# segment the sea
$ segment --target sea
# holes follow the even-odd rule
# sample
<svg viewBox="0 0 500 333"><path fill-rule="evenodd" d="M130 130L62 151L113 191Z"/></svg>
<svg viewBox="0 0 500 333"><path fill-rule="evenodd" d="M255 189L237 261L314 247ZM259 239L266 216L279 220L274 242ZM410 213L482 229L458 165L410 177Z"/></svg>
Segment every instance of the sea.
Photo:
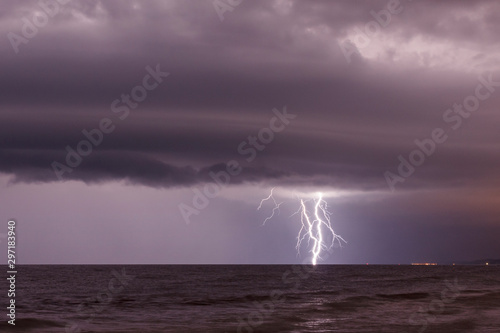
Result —
<svg viewBox="0 0 500 333"><path fill-rule="evenodd" d="M415 333L500 332L500 266L481 266L343 265L81 265L17 266L15 305L15 326L8 323L8 283L1 282L2 318L0 332L33 332L37 333L78 332L204 332L290 332Z"/></svg>

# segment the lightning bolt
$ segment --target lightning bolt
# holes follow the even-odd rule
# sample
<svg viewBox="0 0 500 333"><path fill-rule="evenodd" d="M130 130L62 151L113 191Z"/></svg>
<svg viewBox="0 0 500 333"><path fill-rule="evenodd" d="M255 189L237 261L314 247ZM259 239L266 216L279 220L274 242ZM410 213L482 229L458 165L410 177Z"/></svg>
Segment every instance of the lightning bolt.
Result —
<svg viewBox="0 0 500 333"><path fill-rule="evenodd" d="M299 256L302 243L307 237L307 244L309 247L312 241L312 247L310 251L312 254L312 264L316 265L321 256L322 251L326 250L330 251L337 241L342 248L342 242L347 243L341 236L335 233L331 224L331 214L328 209L328 204L323 198L323 194L319 192L316 199L308 199L310 200L299 199L300 203L298 210L289 217L300 214L301 227L298 233L296 247L297 253ZM271 215L264 220L263 224L274 217L276 212L280 213L280 207L283 202L278 204L274 197L273 192L275 188L272 188L270 195L266 198L262 199L257 210L261 209L265 201L272 200L274 205ZM312 201L312 213L308 207L308 203ZM329 238L332 240L329 243L325 240Z"/></svg>
<svg viewBox="0 0 500 333"><path fill-rule="evenodd" d="M276 212L280 213L280 207L283 202L282 202L278 204L275 199L273 195L273 192L275 188L272 188L271 191L270 195L266 198L262 199L257 209L258 210L260 210L261 209L264 202L271 199L273 201L274 205L274 207L272 211L272 214L264 220L263 225L269 220L273 218Z"/></svg>

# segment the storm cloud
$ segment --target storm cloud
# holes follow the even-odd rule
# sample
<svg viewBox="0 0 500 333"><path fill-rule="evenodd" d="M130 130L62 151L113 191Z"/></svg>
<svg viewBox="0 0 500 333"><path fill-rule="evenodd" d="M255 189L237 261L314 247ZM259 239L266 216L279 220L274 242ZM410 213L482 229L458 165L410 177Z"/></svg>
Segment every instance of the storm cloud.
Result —
<svg viewBox="0 0 500 333"><path fill-rule="evenodd" d="M495 81L500 81L497 62L487 62L499 48L493 31L498 31L497 4L492 1L400 4L389 24L371 37L370 56L363 57L363 48L354 62L348 63L341 49L342 42L365 29L367 23L375 20L370 12L384 10L389 2L332 3L324 0L306 4L296 1L249 2L224 15L228 18L220 22L210 1L154 2L79 1L61 5L58 13L26 44L20 44L16 55L6 37L2 50L0 89L2 93L2 155L1 171L14 174L17 181L58 181L51 167L51 161L64 161L67 145L75 147L82 138L82 130L96 128L101 117L117 118L109 104L141 82L146 67L158 64L172 75L124 120L68 178L92 181L129 178L154 186L189 185L203 180L202 169L240 157L237 144L264 128L272 115L271 109L286 106L299 117L265 149L246 169L277 170L273 172L252 171L255 180L277 176L284 182L320 176L322 182L351 187L385 187L385 170L396 171L398 154L407 155L415 148L414 140L428 138L435 127L443 127L442 113L474 91L480 74L496 73ZM439 153L418 170L409 186L448 186L463 178L470 183L497 184L496 167L500 161L494 144L499 140L496 110L500 94L493 94L459 132L438 148ZM40 9L38 2L17 2L6 7L2 15L2 30L21 34L23 18L32 19ZM444 62L451 52L455 52L456 64ZM456 67L462 60L471 66ZM385 49L383 53L373 55L373 50ZM415 44L419 39L430 44Z"/></svg>
<svg viewBox="0 0 500 333"><path fill-rule="evenodd" d="M460 201L467 213L481 211L483 223L497 223L499 178L500 104L500 3L496 1L356 1L300 0L244 1L220 19L212 1L84 1L53 2L45 24L39 24L45 9L38 1L6 1L0 12L0 97L0 172L8 175L13 184L62 184L76 180L95 185L118 182L158 189L183 189L214 181L210 174L225 170L229 161L237 161L243 172L230 179L233 186L257 185L312 188L318 186L345 190L400 194L380 207L421 203L427 215L435 208L422 193L445 202L436 214ZM103 119L109 119L114 127L76 167L58 177L53 164L67 165L68 147L75 151L82 140L90 140L81 132L98 129ZM149 65L170 74L135 107L131 107L125 120L113 105L136 88L142 84ZM275 116L273 109L285 109L295 117L260 150L251 144ZM436 129L442 129L441 142L432 139ZM469 200L472 192L483 199L482 203ZM31 25L37 31L26 37Z"/></svg>

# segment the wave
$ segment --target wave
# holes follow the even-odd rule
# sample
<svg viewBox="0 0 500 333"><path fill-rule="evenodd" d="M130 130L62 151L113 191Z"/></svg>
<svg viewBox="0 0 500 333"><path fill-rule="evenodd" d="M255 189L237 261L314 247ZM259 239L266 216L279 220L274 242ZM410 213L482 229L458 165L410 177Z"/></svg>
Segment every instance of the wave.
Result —
<svg viewBox="0 0 500 333"><path fill-rule="evenodd" d="M377 294L373 296L353 296L342 299L332 302L327 302L323 304L324 307L331 308L342 311L357 311L359 308L364 307L377 306L381 301L391 301L412 300L423 299L427 298L431 295L427 293L402 293L398 294Z"/></svg>
<svg viewBox="0 0 500 333"><path fill-rule="evenodd" d="M494 291L495 292L473 293L465 293L459 296L458 301L463 304L468 306L472 306L475 308L484 310L485 309L498 308L498 304L500 304L500 292Z"/></svg>
<svg viewBox="0 0 500 333"><path fill-rule="evenodd" d="M181 304L186 305L195 305L204 306L218 304L227 304L242 303L242 304L250 302L257 302L268 301L272 300L271 295L248 295L240 297L214 298L209 297L201 299L187 299L182 301ZM294 298L289 295L282 295L288 299Z"/></svg>
<svg viewBox="0 0 500 333"><path fill-rule="evenodd" d="M376 296L381 298L395 300L408 300L423 299L428 297L431 295L428 293L420 292L416 292L414 293L409 293L389 294L377 294Z"/></svg>
<svg viewBox="0 0 500 333"><path fill-rule="evenodd" d="M54 327L54 328L61 327L65 327L64 323L49 320L33 318L21 318L15 320L15 326L11 325L6 322L1 322L0 327L4 332L4 328L10 328L14 331L19 332L19 329L23 329L23 332L27 330L31 331L33 329L36 333L36 329L42 329Z"/></svg>

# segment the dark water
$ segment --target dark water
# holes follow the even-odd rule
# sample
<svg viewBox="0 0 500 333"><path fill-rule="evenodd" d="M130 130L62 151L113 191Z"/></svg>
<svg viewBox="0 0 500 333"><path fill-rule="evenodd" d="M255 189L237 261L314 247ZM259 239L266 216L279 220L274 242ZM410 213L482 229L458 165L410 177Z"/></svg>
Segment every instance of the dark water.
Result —
<svg viewBox="0 0 500 333"><path fill-rule="evenodd" d="M0 327L2 332L269 332L392 332L397 333L430 332L500 332L500 266L318 266L311 270L311 266L274 266L26 266L18 268L16 303L17 318L15 329L5 323L6 309ZM6 305L7 299L2 291L2 304ZM3 282L2 289L7 290L7 285Z"/></svg>

